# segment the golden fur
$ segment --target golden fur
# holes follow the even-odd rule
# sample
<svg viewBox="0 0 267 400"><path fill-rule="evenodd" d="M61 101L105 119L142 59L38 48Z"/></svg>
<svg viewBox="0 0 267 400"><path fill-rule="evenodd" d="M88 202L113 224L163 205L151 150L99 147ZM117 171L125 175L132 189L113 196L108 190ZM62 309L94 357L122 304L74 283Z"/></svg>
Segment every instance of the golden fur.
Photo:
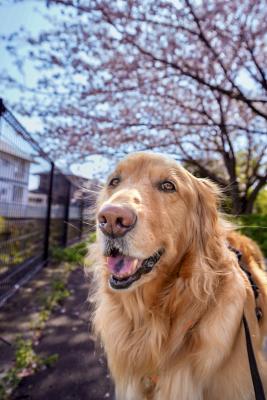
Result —
<svg viewBox="0 0 267 400"><path fill-rule="evenodd" d="M108 363L115 383L117 400L251 400L255 398L248 363L242 318L244 312L248 322L259 369L267 394L267 368L261 351L267 328L267 291L263 257L257 245L251 240L232 231L218 213L219 191L215 185L207 180L196 178L175 162L158 154L138 153L128 157L119 164L111 178L119 174L121 181L117 188L105 187L99 196L98 211L106 203L129 205L136 211L138 218L136 226L126 237L129 255L143 259L150 257L158 248L163 247L165 252L152 271L142 277L127 290L117 291L110 288L108 283L109 273L106 267L106 259L103 255L103 234L98 231L95 249L95 281L96 288L93 300L95 307L93 322L95 330L100 337L107 355ZM242 251L244 261L251 272L260 289L259 305L264 313L259 324L255 315L255 299L246 275L239 266L236 256L228 247L228 243ZM164 193L157 189L157 182L167 179L176 183L176 193Z"/></svg>

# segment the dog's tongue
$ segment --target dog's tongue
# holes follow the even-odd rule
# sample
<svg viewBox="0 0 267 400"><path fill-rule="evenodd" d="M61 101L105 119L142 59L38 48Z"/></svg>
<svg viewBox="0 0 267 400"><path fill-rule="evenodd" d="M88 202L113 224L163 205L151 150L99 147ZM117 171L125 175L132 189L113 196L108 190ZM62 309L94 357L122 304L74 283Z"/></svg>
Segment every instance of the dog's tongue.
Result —
<svg viewBox="0 0 267 400"><path fill-rule="evenodd" d="M132 275L136 270L138 262L138 259L133 258L124 256L117 256L115 257L107 257L107 265L110 272L114 275L118 277L126 277Z"/></svg>

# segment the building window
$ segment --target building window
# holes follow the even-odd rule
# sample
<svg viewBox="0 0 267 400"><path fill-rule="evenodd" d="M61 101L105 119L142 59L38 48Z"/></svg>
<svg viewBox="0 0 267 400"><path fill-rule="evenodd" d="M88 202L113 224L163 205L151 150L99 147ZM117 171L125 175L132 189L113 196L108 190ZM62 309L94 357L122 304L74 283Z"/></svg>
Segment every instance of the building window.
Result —
<svg viewBox="0 0 267 400"><path fill-rule="evenodd" d="M7 194L7 189L5 188L1 188L0 191L0 199L2 196L2 198L6 196Z"/></svg>
<svg viewBox="0 0 267 400"><path fill-rule="evenodd" d="M6 168L10 166L10 161L5 158L1 156L0 160L3 168L4 166Z"/></svg>
<svg viewBox="0 0 267 400"><path fill-rule="evenodd" d="M14 186L13 189L13 201L16 202L22 202L23 196L23 187L18 186Z"/></svg>
<svg viewBox="0 0 267 400"><path fill-rule="evenodd" d="M26 169L26 165L25 162L21 161L17 161L14 163L14 167L15 175L17 178L24 178L25 173Z"/></svg>
<svg viewBox="0 0 267 400"><path fill-rule="evenodd" d="M40 198L29 198L29 202L34 203L42 203L42 199Z"/></svg>

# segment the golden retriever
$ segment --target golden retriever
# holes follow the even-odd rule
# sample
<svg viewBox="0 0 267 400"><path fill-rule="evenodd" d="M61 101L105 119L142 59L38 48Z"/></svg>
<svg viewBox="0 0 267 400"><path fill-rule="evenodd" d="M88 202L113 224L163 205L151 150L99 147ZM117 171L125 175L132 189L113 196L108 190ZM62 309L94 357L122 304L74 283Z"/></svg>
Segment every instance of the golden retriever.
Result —
<svg viewBox="0 0 267 400"><path fill-rule="evenodd" d="M112 376L115 382L116 400L249 400L255 398L248 360L242 317L244 313L248 322L259 371L266 390L267 369L262 352L263 341L267 326L267 291L263 257L257 245L251 240L232 231L229 224L219 215L218 206L220 194L217 186L205 179L197 179L172 159L151 153L135 153L120 162L99 196L97 208L97 232L95 274L96 289L93 299L95 306L93 321L94 327L104 346ZM229 245L241 250L243 262L251 273L260 290L260 295L256 301L246 273L240 267L236 254L230 249ZM255 312L256 305L262 309L262 318L258 321Z"/></svg>

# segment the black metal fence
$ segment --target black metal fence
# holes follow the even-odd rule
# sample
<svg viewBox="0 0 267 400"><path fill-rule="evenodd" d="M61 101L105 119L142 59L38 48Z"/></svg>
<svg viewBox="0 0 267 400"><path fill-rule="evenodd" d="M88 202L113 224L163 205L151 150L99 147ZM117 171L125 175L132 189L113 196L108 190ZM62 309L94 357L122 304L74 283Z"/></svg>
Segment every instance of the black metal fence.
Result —
<svg viewBox="0 0 267 400"><path fill-rule="evenodd" d="M95 182L86 179L69 173L63 174L43 151L39 145L22 126L0 100L0 305L24 282L39 270L48 260L53 248L66 246L83 239L91 229L90 219L87 214L95 200L91 193L95 190Z"/></svg>

